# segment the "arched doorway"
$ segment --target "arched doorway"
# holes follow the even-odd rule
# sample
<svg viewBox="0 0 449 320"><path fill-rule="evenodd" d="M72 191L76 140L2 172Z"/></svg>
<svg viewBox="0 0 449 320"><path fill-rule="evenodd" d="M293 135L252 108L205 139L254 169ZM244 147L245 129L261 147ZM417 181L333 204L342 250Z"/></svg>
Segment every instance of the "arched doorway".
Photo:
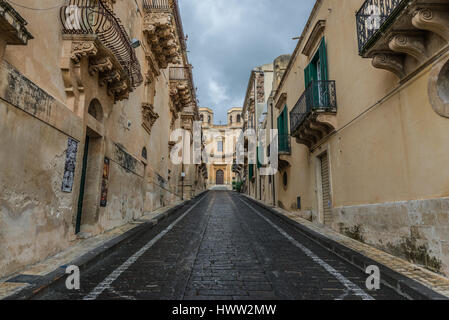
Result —
<svg viewBox="0 0 449 320"><path fill-rule="evenodd" d="M223 170L218 170L216 173L216 185L223 185L224 183L224 174Z"/></svg>

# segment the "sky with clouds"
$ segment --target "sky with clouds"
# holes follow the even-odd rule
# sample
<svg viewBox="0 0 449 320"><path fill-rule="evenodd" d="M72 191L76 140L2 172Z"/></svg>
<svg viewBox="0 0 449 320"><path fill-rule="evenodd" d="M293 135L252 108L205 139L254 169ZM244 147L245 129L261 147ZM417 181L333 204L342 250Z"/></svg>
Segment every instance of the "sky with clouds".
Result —
<svg viewBox="0 0 449 320"><path fill-rule="evenodd" d="M257 66L272 62L277 57L283 54L291 54L295 48L297 40L291 39L300 35L314 4L316 0L179 0L184 31L188 36L189 61L194 67L193 72L195 85L198 89L198 96L201 107L210 107L215 111L215 123L226 122L227 109L242 106L251 70Z"/></svg>

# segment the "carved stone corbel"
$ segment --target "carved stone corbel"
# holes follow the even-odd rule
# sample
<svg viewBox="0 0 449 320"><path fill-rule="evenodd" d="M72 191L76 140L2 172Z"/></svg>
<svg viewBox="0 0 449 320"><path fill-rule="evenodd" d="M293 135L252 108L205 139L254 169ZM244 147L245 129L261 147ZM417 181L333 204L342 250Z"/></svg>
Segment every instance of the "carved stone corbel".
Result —
<svg viewBox="0 0 449 320"><path fill-rule="evenodd" d="M87 57L91 56L95 56L98 52L98 48L94 41L73 41L72 44L72 49L71 58L75 63L79 63L81 58L87 56Z"/></svg>
<svg viewBox="0 0 449 320"><path fill-rule="evenodd" d="M89 75L93 75L98 72L103 72L112 70L113 66L113 64L110 58L108 57L101 57L97 58L90 58L89 69Z"/></svg>
<svg viewBox="0 0 449 320"><path fill-rule="evenodd" d="M384 69L389 71L395 74L398 78L402 79L405 75L404 62L404 57L401 55L390 53L376 53L373 58L372 64L375 68Z"/></svg>
<svg viewBox="0 0 449 320"><path fill-rule="evenodd" d="M423 8L415 11L413 16L412 23L415 28L429 31L434 33L438 35L444 39L449 43L449 12L446 7L446 10L440 10L436 8Z"/></svg>
<svg viewBox="0 0 449 320"><path fill-rule="evenodd" d="M108 87L108 94L114 96L122 94L122 92L123 92L127 91L128 87L127 81L123 80L114 83Z"/></svg>
<svg viewBox="0 0 449 320"><path fill-rule="evenodd" d="M105 72L100 75L100 84L101 86L105 85L108 86L112 83L120 80L121 77L118 71L114 70L110 70L112 71Z"/></svg>
<svg viewBox="0 0 449 320"><path fill-rule="evenodd" d="M425 40L423 34L421 33L404 32L393 35L389 40L389 47L392 51L407 54L417 59L420 63L424 62L427 58L426 49L424 45Z"/></svg>

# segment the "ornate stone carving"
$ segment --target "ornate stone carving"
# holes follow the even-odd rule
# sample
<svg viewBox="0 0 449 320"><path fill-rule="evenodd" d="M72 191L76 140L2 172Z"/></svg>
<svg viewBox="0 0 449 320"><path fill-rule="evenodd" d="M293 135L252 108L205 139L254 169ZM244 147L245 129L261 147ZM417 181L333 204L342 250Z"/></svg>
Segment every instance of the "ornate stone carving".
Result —
<svg viewBox="0 0 449 320"><path fill-rule="evenodd" d="M72 44L72 49L71 58L75 63L79 63L81 58L85 56L93 56L97 55L98 51L98 48L94 41L73 41Z"/></svg>
<svg viewBox="0 0 449 320"><path fill-rule="evenodd" d="M120 80L120 73L116 70L110 70L110 71L102 73L100 76L100 84L101 86L105 85L107 86L111 84Z"/></svg>
<svg viewBox="0 0 449 320"><path fill-rule="evenodd" d="M113 64L110 58L108 57L102 57L98 58L91 58L90 60L89 67L89 71L90 75L93 75L98 72L103 72L112 70L113 66Z"/></svg>
<svg viewBox="0 0 449 320"><path fill-rule="evenodd" d="M372 61L372 65L376 68L383 69L387 70L395 74L400 79L405 76L404 65L404 60L403 56L395 54L389 53L376 53Z"/></svg>
<svg viewBox="0 0 449 320"><path fill-rule="evenodd" d="M151 132L152 128L159 117L159 116L154 110L154 106L148 103L143 103L142 106L142 114L143 120L142 124L149 134L151 134Z"/></svg>
<svg viewBox="0 0 449 320"><path fill-rule="evenodd" d="M112 95L119 94L129 88L126 82L127 81L119 81L121 82L116 82L108 88L108 94Z"/></svg>
<svg viewBox="0 0 449 320"><path fill-rule="evenodd" d="M182 110L184 108L190 105L193 101L191 90L188 81L174 81L170 82L170 95L174 106L176 111L178 112Z"/></svg>
<svg viewBox="0 0 449 320"><path fill-rule="evenodd" d="M168 12L151 12L145 14L143 31L146 36L148 44L149 44L154 55L158 63L159 68L164 69L168 67L168 64L176 64L180 63L180 44L177 38L175 22L172 13Z"/></svg>

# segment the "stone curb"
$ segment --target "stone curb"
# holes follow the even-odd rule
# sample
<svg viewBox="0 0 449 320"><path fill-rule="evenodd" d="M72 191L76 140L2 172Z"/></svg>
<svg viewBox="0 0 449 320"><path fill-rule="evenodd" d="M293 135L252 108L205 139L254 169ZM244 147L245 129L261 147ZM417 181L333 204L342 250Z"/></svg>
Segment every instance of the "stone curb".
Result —
<svg viewBox="0 0 449 320"><path fill-rule="evenodd" d="M412 300L449 300L449 298L436 292L428 287L376 261L371 259L356 251L321 234L316 232L278 212L271 207L252 198L243 194L242 195L253 203L263 208L284 221L292 225L304 235L316 243L332 252L359 269L365 273L366 268L371 265L375 265L379 267L381 274L381 282L385 285L391 288L406 298Z"/></svg>
<svg viewBox="0 0 449 320"><path fill-rule="evenodd" d="M65 279L66 275L65 270L67 266L74 265L78 266L81 272L99 260L107 256L123 243L139 236L153 228L168 217L200 197L208 191L204 191L193 198L177 205L158 215L149 221L145 222L110 240L98 247L77 258L66 265L62 266L43 276L37 282L26 287L15 293L14 293L2 299L5 300L28 300L45 290Z"/></svg>

